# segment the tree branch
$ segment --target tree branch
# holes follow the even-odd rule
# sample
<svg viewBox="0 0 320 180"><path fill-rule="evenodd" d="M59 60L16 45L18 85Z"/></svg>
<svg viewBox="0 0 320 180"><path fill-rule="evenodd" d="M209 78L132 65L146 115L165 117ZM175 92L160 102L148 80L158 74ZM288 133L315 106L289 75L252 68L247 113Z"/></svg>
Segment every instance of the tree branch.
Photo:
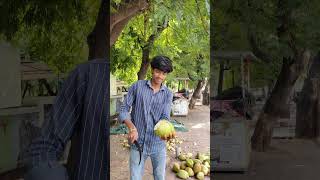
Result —
<svg viewBox="0 0 320 180"><path fill-rule="evenodd" d="M248 30L248 40L252 50L253 54L260 59L265 62L271 62L273 58L272 57L272 56L262 50L259 46L257 40L257 38L254 32L252 32L252 30L249 24L248 27L249 25Z"/></svg>
<svg viewBox="0 0 320 180"><path fill-rule="evenodd" d="M272 57L271 55L270 55L266 52L262 50L259 46L257 39L256 32L253 31L253 26L252 28L253 21L252 16L247 16L246 19L246 24L248 28L247 33L247 37L252 50L253 54L260 59L265 62L271 62L273 58ZM248 0L247 3L249 9L253 9L251 0Z"/></svg>
<svg viewBox="0 0 320 180"><path fill-rule="evenodd" d="M114 44L121 33L123 29L129 21L134 15L130 16L129 16L125 19L119 23L115 25L111 31L110 32L110 46L112 46Z"/></svg>
<svg viewBox="0 0 320 180"><path fill-rule="evenodd" d="M110 32L112 32L112 30L116 25L122 21L125 21L129 18L127 17L132 17L136 15L138 13L148 8L149 4L147 0L134 0L128 3L125 3L119 7L116 13L112 14L111 13L110 22Z"/></svg>
<svg viewBox="0 0 320 180"><path fill-rule="evenodd" d="M292 15L292 9L288 9L286 6L287 1L279 0L277 6L278 12L282 12L277 17L277 18L280 23L278 27L277 28L277 35L279 39L285 37L289 38L287 40L288 47L289 46L296 56L298 56L299 52L298 53L298 48L296 44L296 40L295 36L290 30L290 23Z"/></svg>
<svg viewBox="0 0 320 180"><path fill-rule="evenodd" d="M162 25L163 26L158 26L157 30L156 31L156 32L149 36L147 41L146 45L142 47L142 49L145 48L150 48L151 45L153 45L154 41L159 37L164 30L165 29L168 27L168 21L166 20L165 19Z"/></svg>
<svg viewBox="0 0 320 180"><path fill-rule="evenodd" d="M114 44L118 37L121 33L123 29L132 17L136 16L139 13L143 11L148 8L149 8L149 2L146 0L132 0L134 1L130 1L124 4L119 7L117 12L111 15L110 20L110 35L111 33L110 40L110 44L108 45L112 46Z"/></svg>
<svg viewBox="0 0 320 180"><path fill-rule="evenodd" d="M201 19L204 30L206 33L207 34L209 35L208 28L207 24L206 24L205 20L204 20L202 15L200 9L198 2L198 0L195 0L197 7L198 12L200 16L200 20Z"/></svg>

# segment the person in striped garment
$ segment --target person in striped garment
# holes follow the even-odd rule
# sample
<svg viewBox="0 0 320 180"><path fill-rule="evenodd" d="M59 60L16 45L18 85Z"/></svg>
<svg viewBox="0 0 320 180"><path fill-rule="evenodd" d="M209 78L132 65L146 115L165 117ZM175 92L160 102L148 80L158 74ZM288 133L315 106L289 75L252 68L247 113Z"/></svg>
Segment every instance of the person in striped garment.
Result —
<svg viewBox="0 0 320 180"><path fill-rule="evenodd" d="M132 144L130 150L130 180L141 180L143 175L145 160L150 156L153 168L153 175L155 180L165 180L166 152L166 146L165 139L160 139L154 132L154 127L157 122L162 119L169 119L170 117L171 106L173 97L172 93L163 83L168 73L173 71L171 60L165 56L155 56L151 62L151 68L152 76L151 80L140 80L136 82L129 88L128 93L120 109L119 116L119 121L126 124L129 129L128 138L130 143ZM142 159L140 164L140 156L137 145L142 149L141 159ZM168 139L173 138L175 134L171 134ZM134 144L135 140L138 143Z"/></svg>
<svg viewBox="0 0 320 180"><path fill-rule="evenodd" d="M42 129L40 136L34 139L24 154L23 161L25 163L27 171L25 175L25 180L104 180L109 179L109 104L108 100L109 96L109 63L104 59L92 60L77 66L70 74L64 83L56 98L51 110L50 117L45 123ZM73 137L78 137L72 143L72 159L70 168L66 169L60 162L62 156L67 143Z"/></svg>

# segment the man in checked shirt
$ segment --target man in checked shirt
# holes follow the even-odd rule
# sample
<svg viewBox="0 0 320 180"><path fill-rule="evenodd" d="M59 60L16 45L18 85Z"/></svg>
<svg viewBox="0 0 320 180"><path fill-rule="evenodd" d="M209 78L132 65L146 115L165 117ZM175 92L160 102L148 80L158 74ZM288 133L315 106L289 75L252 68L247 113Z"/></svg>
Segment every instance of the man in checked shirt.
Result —
<svg viewBox="0 0 320 180"><path fill-rule="evenodd" d="M169 119L170 117L171 106L173 97L172 93L163 83L168 73L173 71L171 60L167 57L163 56L157 56L152 59L151 66L152 77L151 80L140 80L135 83L129 88L128 93L121 107L119 115L119 121L126 124L129 129L128 139L131 144L130 155L130 180L141 180L143 175L145 160L150 156L153 168L153 175L155 180L165 180L166 152L166 146L165 139L160 139L154 132L154 125L161 119ZM137 141L142 150L142 157L141 162L139 165L140 155L138 149L133 141ZM173 138L176 135L172 134L167 139Z"/></svg>
<svg viewBox="0 0 320 180"><path fill-rule="evenodd" d="M93 60L77 66L70 74L64 83L52 107L50 117L45 123L40 136L34 139L24 154L23 159L27 169L25 180L105 180L109 178L108 171L109 173L109 123L108 119L109 109L109 103L107 100L109 96L109 63L103 59ZM72 143L72 162L68 170L59 162L62 156L67 143L72 137L77 137Z"/></svg>

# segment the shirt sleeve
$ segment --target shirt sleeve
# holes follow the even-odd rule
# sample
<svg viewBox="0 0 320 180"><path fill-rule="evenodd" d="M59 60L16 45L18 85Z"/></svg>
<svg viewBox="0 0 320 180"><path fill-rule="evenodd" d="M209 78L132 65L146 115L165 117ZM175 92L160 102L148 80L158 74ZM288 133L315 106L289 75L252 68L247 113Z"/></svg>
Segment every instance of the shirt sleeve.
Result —
<svg viewBox="0 0 320 180"><path fill-rule="evenodd" d="M135 100L136 93L137 87L137 82L130 87L126 96L120 108L119 116L118 121L121 123L125 122L123 121L126 120L131 120L130 111L131 108Z"/></svg>
<svg viewBox="0 0 320 180"><path fill-rule="evenodd" d="M162 115L161 113L161 118L159 119L165 119L169 120L170 119L171 109L172 104L173 96L172 92L169 92L167 98L167 100L164 106L165 106Z"/></svg>
<svg viewBox="0 0 320 180"><path fill-rule="evenodd" d="M34 166L41 162L46 161L58 161L61 157L65 147L71 136L82 112L83 108L84 95L86 90L86 78L84 77L86 73L84 69L83 69L78 66L75 70L71 72L67 79L64 82L62 87L59 92L51 109L50 117L45 123L42 128L40 136L34 139L31 143L24 158L26 165L30 165Z"/></svg>

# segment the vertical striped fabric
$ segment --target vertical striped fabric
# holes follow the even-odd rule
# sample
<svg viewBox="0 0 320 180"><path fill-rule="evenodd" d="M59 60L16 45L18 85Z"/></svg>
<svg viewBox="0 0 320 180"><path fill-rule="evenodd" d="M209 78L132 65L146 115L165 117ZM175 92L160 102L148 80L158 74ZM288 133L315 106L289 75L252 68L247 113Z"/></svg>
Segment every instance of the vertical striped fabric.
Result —
<svg viewBox="0 0 320 180"><path fill-rule="evenodd" d="M75 163L72 167L72 172L69 172L70 180L105 180L109 178L109 121L109 66L109 62L101 59L88 62L80 65L72 72L64 83L63 87L59 92L51 111L50 118L43 127L41 135L33 141L27 151L25 160L28 165L36 166L39 162L56 161L60 159L64 150L66 144L74 133L78 134L80 138L76 148L78 153L75 156Z"/></svg>
<svg viewBox="0 0 320 180"><path fill-rule="evenodd" d="M145 153L149 154L153 153L158 152L163 148L165 148L165 141L161 140L158 136L156 136L153 129L156 123L161 119L170 119L170 114L173 95L172 93L166 86L162 85L159 92L155 93L151 87L151 80L139 80L130 87L127 95L121 107L119 115L119 120L122 124L123 121L128 119L131 120L136 127L139 135L138 142L142 148Z"/></svg>

